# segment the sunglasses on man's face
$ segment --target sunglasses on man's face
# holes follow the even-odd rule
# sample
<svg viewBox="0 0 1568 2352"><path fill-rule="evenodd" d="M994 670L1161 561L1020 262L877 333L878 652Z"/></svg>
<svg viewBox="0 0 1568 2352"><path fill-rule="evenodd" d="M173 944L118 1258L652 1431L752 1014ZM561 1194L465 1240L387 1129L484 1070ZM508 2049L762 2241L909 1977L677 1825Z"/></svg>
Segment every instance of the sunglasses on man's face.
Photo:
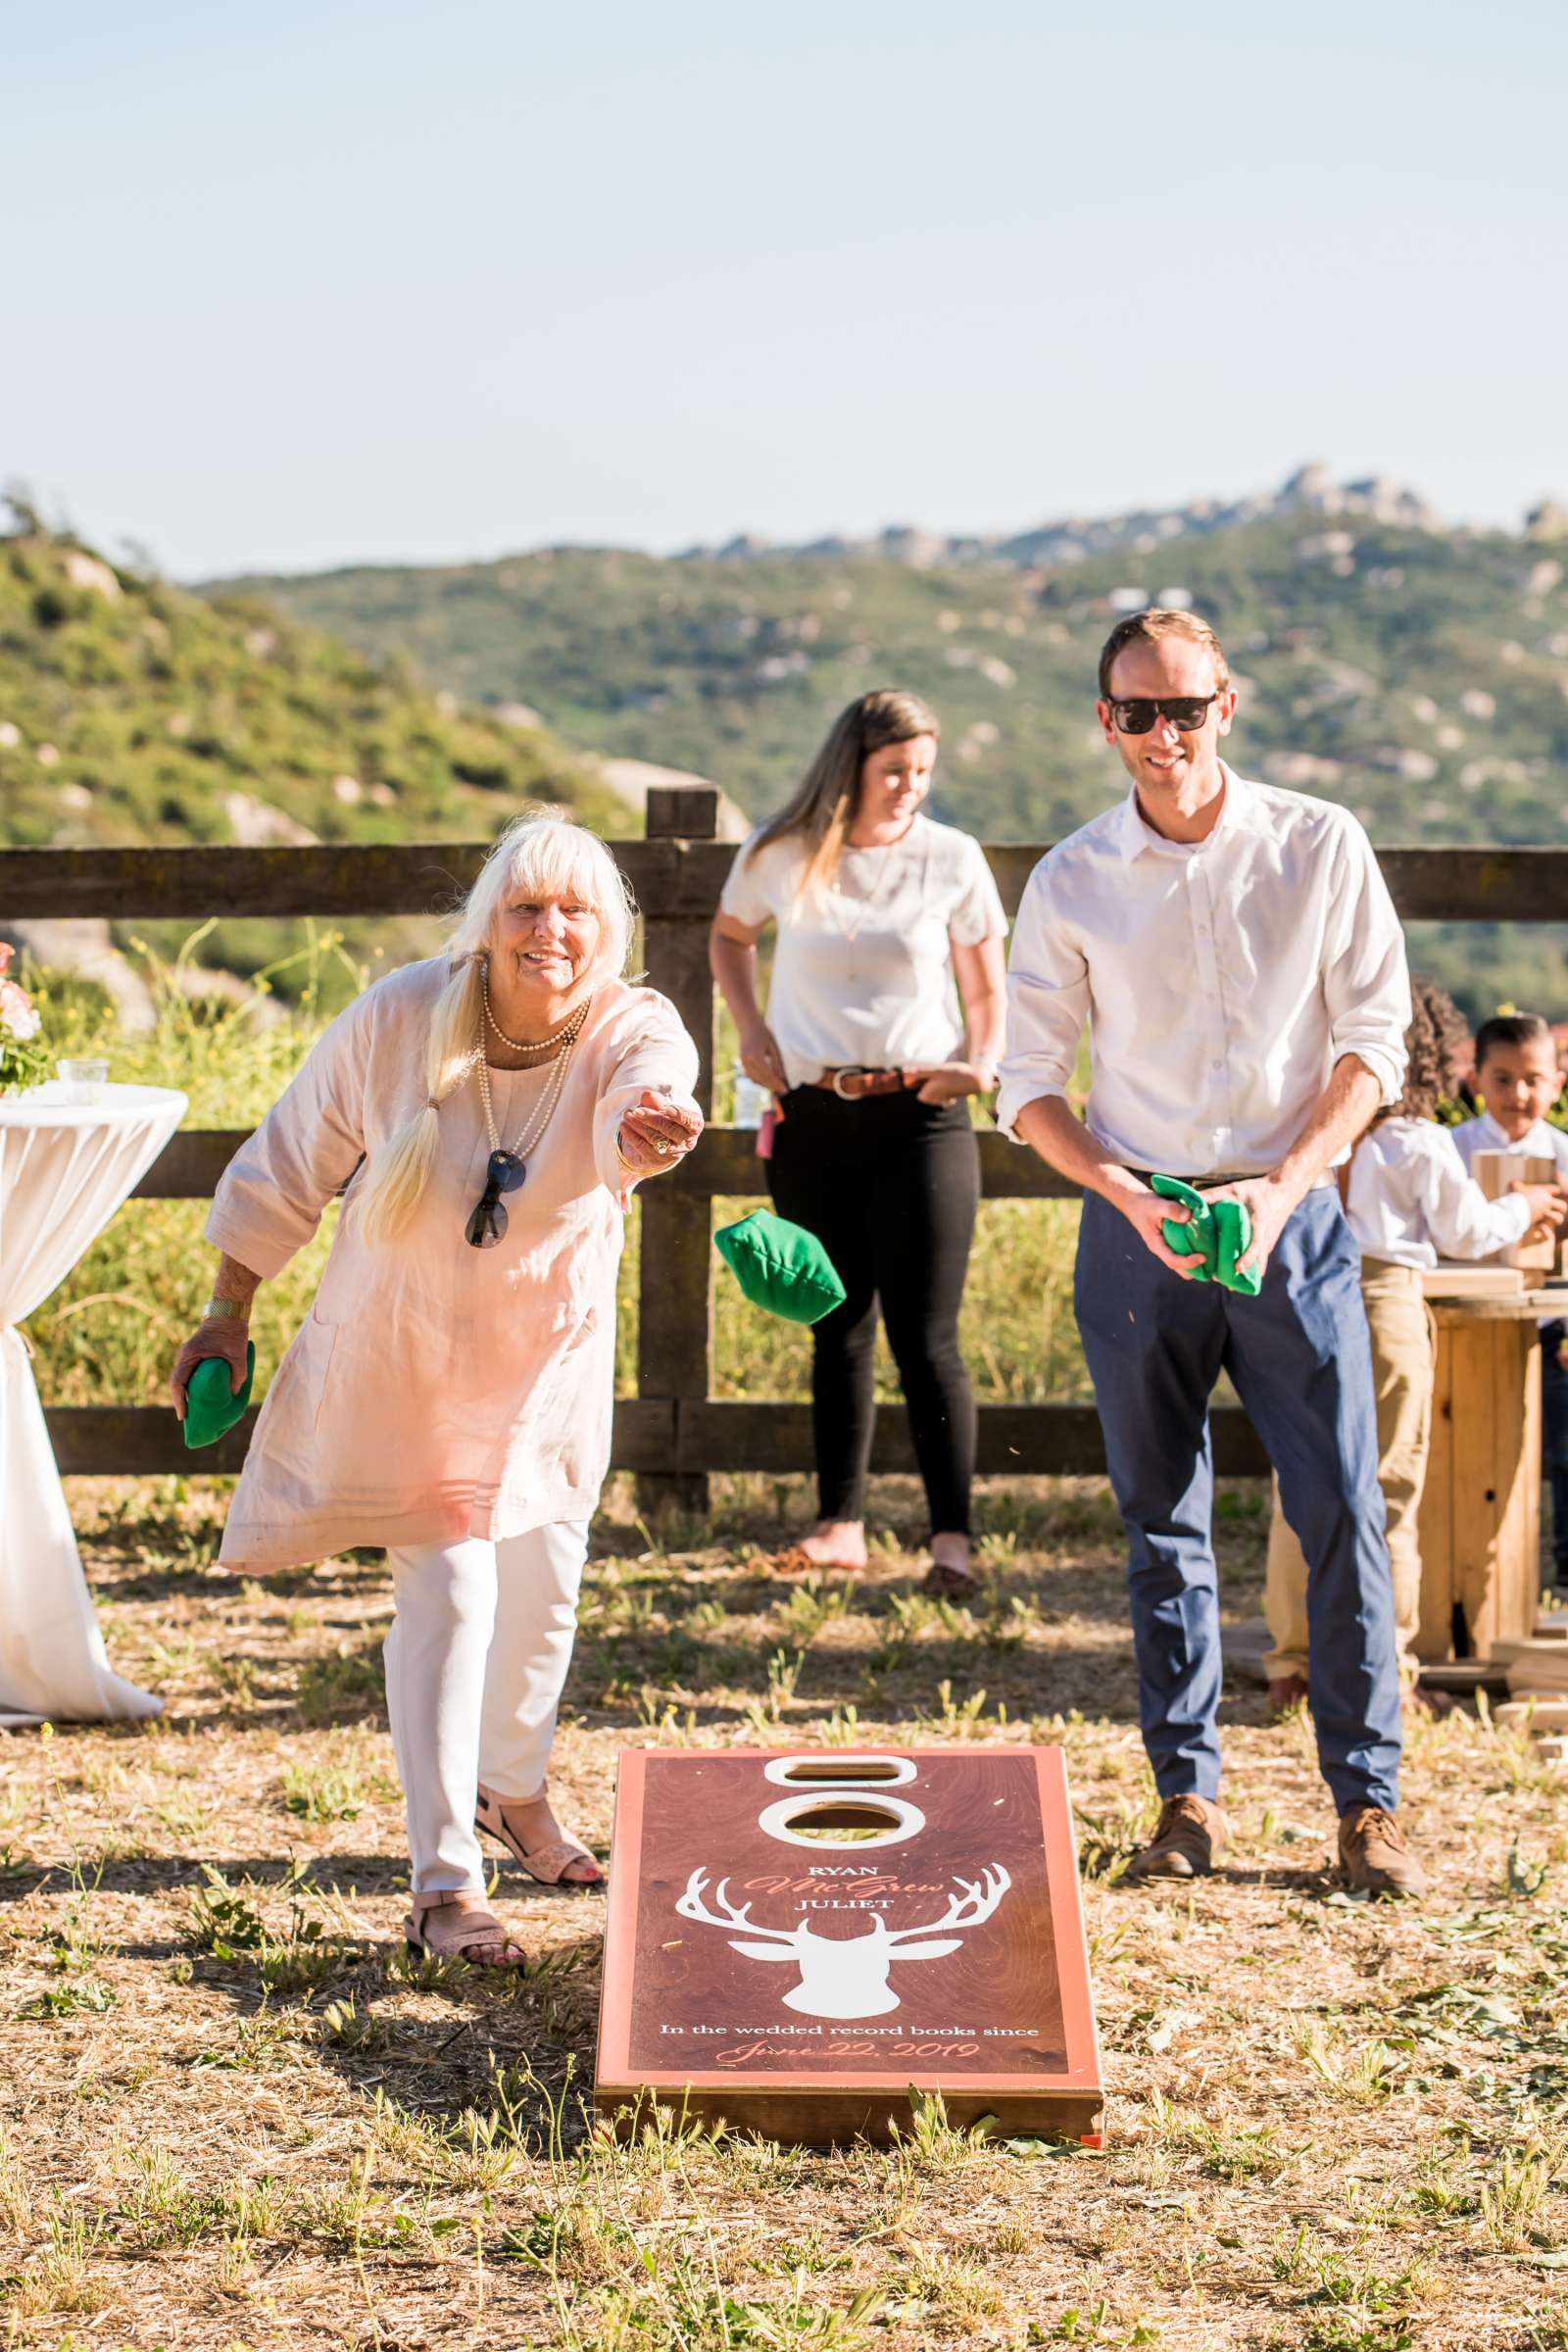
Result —
<svg viewBox="0 0 1568 2352"><path fill-rule="evenodd" d="M1198 731L1205 722L1210 706L1222 698L1219 691L1204 697L1140 698L1109 699L1108 706L1115 727L1123 734L1142 735L1151 732L1157 718L1166 718L1181 732Z"/></svg>
<svg viewBox="0 0 1568 2352"><path fill-rule="evenodd" d="M489 1155L485 1188L466 1224L466 1237L468 1244L478 1250L497 1246L507 1233L509 1218L500 1195L518 1189L526 1177L526 1164L516 1154L500 1149Z"/></svg>

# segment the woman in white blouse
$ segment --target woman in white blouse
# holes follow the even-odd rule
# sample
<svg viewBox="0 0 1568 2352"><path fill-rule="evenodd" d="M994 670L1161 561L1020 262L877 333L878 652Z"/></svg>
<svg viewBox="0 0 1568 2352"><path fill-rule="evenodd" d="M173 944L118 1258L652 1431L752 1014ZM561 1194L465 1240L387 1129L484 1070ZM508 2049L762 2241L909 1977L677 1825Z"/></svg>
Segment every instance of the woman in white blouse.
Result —
<svg viewBox="0 0 1568 2352"><path fill-rule="evenodd" d="M845 1303L813 1327L813 1422L819 1492L818 1524L780 1563L795 1568L865 1566L864 1496L874 1419L873 1355L879 1305L899 1371L932 1521L930 1590L960 1592L971 1585L969 1519L976 1415L956 1330L979 1193L978 1152L965 1098L993 1088L1003 1036L1004 913L978 843L921 814L938 755L939 721L915 695L883 689L861 697L842 713L786 808L756 830L737 854L711 932L711 968L738 1024L745 1072L778 1099L768 1177L775 1207L820 1239L847 1289ZM765 1019L757 999L757 942L770 921L778 932Z"/></svg>

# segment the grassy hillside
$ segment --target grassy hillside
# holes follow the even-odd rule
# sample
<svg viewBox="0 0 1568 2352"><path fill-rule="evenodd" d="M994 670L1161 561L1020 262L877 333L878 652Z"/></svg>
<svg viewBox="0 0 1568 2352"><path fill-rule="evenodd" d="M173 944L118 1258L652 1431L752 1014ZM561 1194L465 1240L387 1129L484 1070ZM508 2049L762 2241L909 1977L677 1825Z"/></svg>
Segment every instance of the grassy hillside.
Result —
<svg viewBox="0 0 1568 2352"><path fill-rule="evenodd" d="M1093 710L1095 655L1118 610L1131 603L1186 597L1216 621L1240 673L1244 701L1232 749L1244 768L1347 803L1382 842L1555 841L1561 832L1568 714L1568 590L1552 550L1503 534L1444 533L1352 516L1274 515L1049 567L991 563L919 567L881 558L808 554L658 559L618 552L546 551L481 565L347 571L244 584L298 617L382 655L403 652L426 678L476 700L523 699L563 732L604 750L709 773L752 812L774 806L841 703L872 684L897 681L929 694L945 720L940 810L994 838L1049 838L1096 811L1120 785L1120 771L1097 735ZM1479 1013L1506 995L1568 1013L1564 933L1468 930L1413 943Z"/></svg>
<svg viewBox="0 0 1568 2352"><path fill-rule="evenodd" d="M545 796L607 812L611 805L587 767L543 732L520 730L417 685L397 657L366 656L282 616L253 597L200 598L163 581L113 567L76 543L25 527L0 540L0 838L10 844L230 841L265 825L268 810L326 841L484 835L520 800Z"/></svg>
<svg viewBox="0 0 1568 2352"><path fill-rule="evenodd" d="M626 813L585 763L540 729L520 729L417 684L400 657L359 653L249 597L200 598L164 581L114 567L75 541L46 534L27 519L0 544L0 842L16 845L490 838L518 807L533 799L567 803L605 830L627 831ZM201 956L245 972L270 964L296 943L293 925L230 921L202 944ZM426 925L367 920L348 934L359 956L427 953L435 935ZM174 926L133 926L169 953L175 944ZM0 917L22 917L30 909L0 906Z"/></svg>

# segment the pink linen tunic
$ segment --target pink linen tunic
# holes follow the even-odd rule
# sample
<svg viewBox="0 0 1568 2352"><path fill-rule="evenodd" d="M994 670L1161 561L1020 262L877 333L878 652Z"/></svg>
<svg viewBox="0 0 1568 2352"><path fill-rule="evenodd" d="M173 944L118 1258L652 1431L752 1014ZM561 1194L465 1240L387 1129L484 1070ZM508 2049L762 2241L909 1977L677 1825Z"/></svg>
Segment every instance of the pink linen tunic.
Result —
<svg viewBox="0 0 1568 2352"><path fill-rule="evenodd" d="M352 1545L423 1544L479 1537L500 1541L548 1523L591 1517L608 1463L612 1414L615 1281L631 1186L614 1153L618 1122L649 1086L690 1102L698 1053L669 1002L655 991L611 981L596 990L548 1131L527 1157L526 1183L504 1198L510 1226L497 1247L470 1248L464 1227L484 1187L489 1147L475 1071L440 1106L437 1165L413 1219L393 1243L366 1240L360 1212L368 1170L425 1101L424 1049L430 1010L451 970L441 957L409 965L372 985L333 1022L220 1181L205 1230L211 1243L266 1279L274 1277L315 1232L326 1203L348 1183L338 1226L311 1312L276 1370L231 1504L220 1555L226 1565L268 1568L310 1563ZM543 1095L543 1072L490 1073L498 1132L510 1149Z"/></svg>

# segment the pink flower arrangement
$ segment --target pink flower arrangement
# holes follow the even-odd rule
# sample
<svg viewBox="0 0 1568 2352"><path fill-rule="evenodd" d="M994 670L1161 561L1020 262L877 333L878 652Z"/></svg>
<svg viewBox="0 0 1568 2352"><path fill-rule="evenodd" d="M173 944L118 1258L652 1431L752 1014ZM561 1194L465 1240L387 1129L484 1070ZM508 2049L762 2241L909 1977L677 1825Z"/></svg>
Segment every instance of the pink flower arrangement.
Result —
<svg viewBox="0 0 1568 2352"><path fill-rule="evenodd" d="M7 974L16 953L9 943L0 943L0 1093L19 1091L38 1083L46 1076L50 1057L40 1039L41 1018L28 992Z"/></svg>

